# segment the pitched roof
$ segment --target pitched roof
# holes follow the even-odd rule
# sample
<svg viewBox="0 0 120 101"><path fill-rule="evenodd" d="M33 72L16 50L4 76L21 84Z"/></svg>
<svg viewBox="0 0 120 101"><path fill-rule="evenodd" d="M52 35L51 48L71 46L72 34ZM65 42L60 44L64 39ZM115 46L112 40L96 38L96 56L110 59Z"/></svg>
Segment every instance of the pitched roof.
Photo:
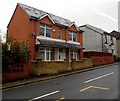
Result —
<svg viewBox="0 0 120 101"><path fill-rule="evenodd" d="M109 34L117 39L120 39L120 32L118 32L114 30L115 31L113 31Z"/></svg>
<svg viewBox="0 0 120 101"><path fill-rule="evenodd" d="M88 24L80 26L79 25L79 29L80 29L84 31L82 28L83 27L89 28L90 29L100 34L103 34L105 31L101 29Z"/></svg>
<svg viewBox="0 0 120 101"><path fill-rule="evenodd" d="M31 17L29 18L38 19L38 20L46 16L48 16L53 22L53 23L64 26L68 27L73 23L75 23L70 21L70 20L57 16L47 12L40 10L37 9L23 4L18 3L18 5Z"/></svg>

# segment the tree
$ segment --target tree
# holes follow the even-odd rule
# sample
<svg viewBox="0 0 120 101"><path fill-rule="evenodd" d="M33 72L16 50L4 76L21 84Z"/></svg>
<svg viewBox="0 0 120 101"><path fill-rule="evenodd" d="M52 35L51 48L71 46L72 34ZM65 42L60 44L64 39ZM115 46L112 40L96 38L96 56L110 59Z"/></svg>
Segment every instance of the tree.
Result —
<svg viewBox="0 0 120 101"><path fill-rule="evenodd" d="M11 40L9 39L8 38L6 43L3 43L2 46L2 63L3 71L6 72L9 65L17 64L24 63L28 61L29 61L30 57L30 54L28 44L27 42L21 42L15 41L17 42L12 43L10 50L7 49L7 42L8 42Z"/></svg>

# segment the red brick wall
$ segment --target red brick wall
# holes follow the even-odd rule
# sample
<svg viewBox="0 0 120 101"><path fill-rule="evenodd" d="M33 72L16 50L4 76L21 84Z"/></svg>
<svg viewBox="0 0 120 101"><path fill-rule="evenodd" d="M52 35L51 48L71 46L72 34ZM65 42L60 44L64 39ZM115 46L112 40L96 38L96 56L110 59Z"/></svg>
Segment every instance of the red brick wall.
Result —
<svg viewBox="0 0 120 101"><path fill-rule="evenodd" d="M20 6L17 6L15 11L8 26L8 29L7 34L9 38L11 35L13 43L16 39L17 42L17 40L21 42L22 41L26 41L24 42L28 41L29 47L30 49L31 59L34 59L35 57L35 52L34 54L35 50L34 46L35 44L35 40L33 36L32 37L32 33L33 33L35 29L34 24L35 26L35 21L32 20L30 21L29 17L25 12Z"/></svg>
<svg viewBox="0 0 120 101"><path fill-rule="evenodd" d="M30 63L25 63L24 66L23 71L19 72L21 71L17 72L3 73L2 76L2 78L4 82L12 81L20 79L28 78L29 74L29 67Z"/></svg>
<svg viewBox="0 0 120 101"><path fill-rule="evenodd" d="M28 40L30 49L31 59L34 60L38 54L38 48L35 50L35 38L31 34L35 32L37 36L40 35L40 23L44 23L47 24L52 25L52 38L53 38L57 39L58 37L58 26L54 24L53 23L49 18L48 16L47 16L42 19L38 21L39 20L35 20L29 19L29 17L21 7L17 6L12 18L8 27L8 36L13 36L11 37L15 40L24 41ZM82 47L83 41L82 36L82 32L80 32L76 29L74 25L72 25L69 29L65 29L65 27L61 27L62 33L62 39L64 40L68 40L68 34L69 30L71 30L77 32L77 42L78 42L82 43L80 44ZM81 49L79 58L83 58L83 52ZM37 53L35 53L36 51ZM54 30L56 31L53 31Z"/></svg>
<svg viewBox="0 0 120 101"><path fill-rule="evenodd" d="M17 6L15 11L8 26L8 33L7 31L8 36L12 36L13 40L25 41L30 39L28 38L30 37L29 34L29 30L27 29L30 29L30 23L28 15L20 8L22 7Z"/></svg>
<svg viewBox="0 0 120 101"><path fill-rule="evenodd" d="M94 66L106 64L113 63L114 61L114 57L111 53L99 52L91 51L89 52L84 52L84 57L88 56L88 55L92 57L93 59L93 64Z"/></svg>

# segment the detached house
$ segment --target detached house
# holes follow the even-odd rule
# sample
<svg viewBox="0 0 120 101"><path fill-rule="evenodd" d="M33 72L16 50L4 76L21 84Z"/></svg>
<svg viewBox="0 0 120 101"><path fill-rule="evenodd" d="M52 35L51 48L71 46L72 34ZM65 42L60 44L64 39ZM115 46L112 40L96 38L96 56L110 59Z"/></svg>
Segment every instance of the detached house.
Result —
<svg viewBox="0 0 120 101"><path fill-rule="evenodd" d="M83 59L83 31L79 29L75 23L69 20L46 12L29 6L18 3L15 10L13 15L9 23L7 28L8 28L7 32L9 37L11 36L14 40L23 41L28 41L29 46L30 48L31 60L42 59L42 61L61 61L65 59L69 60L73 59L80 60L82 57Z"/></svg>

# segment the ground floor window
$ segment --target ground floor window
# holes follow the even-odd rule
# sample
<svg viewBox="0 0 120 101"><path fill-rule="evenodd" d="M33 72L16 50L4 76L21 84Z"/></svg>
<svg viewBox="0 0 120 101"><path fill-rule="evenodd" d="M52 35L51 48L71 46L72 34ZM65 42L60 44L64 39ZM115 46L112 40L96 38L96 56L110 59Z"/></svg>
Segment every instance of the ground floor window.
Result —
<svg viewBox="0 0 120 101"><path fill-rule="evenodd" d="M62 54L63 56L62 51L62 49L59 49L59 53L58 54L59 60L62 60Z"/></svg>
<svg viewBox="0 0 120 101"><path fill-rule="evenodd" d="M64 49L59 48L55 48L54 51L54 60L57 61L64 61L65 58L66 60L66 50Z"/></svg>
<svg viewBox="0 0 120 101"><path fill-rule="evenodd" d="M78 54L76 50L71 50L70 53L70 60L73 59L77 60L78 58Z"/></svg>
<svg viewBox="0 0 120 101"><path fill-rule="evenodd" d="M44 61L48 61L52 60L52 49L46 48L40 48L39 51L39 55L40 59L42 59Z"/></svg>

